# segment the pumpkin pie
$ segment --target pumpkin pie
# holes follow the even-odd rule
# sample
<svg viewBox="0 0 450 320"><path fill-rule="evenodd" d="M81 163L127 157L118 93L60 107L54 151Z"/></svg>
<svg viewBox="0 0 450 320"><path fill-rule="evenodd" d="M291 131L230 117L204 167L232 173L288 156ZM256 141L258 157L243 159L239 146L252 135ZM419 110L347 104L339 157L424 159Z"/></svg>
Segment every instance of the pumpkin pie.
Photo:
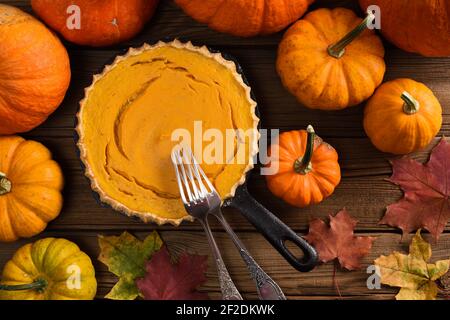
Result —
<svg viewBox="0 0 450 320"><path fill-rule="evenodd" d="M176 40L170 43L160 42L154 45L145 45L138 49L130 49L126 55L117 57L112 65L106 67L102 74L94 76L93 84L86 89L85 97L80 104L77 131L79 137L78 146L93 190L99 194L102 201L125 214L139 217L146 222L169 223L177 225L184 220L190 220L181 201L175 175L170 156L173 147L180 142L189 143L197 158L209 158L201 162L201 166L213 183L223 199L233 195L238 185L244 182L246 172L253 167L253 157L258 151L257 145L258 137L257 126L259 120L255 113L256 103L251 97L250 89L238 71L234 62L227 60L219 53L212 53L205 47L199 47ZM219 141L221 136L225 142Z"/></svg>

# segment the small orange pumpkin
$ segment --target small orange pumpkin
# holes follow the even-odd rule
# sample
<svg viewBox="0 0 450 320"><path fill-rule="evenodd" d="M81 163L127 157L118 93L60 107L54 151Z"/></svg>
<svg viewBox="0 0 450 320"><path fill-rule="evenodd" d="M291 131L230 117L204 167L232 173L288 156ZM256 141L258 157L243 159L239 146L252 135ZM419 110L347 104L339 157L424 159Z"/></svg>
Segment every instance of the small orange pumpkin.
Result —
<svg viewBox="0 0 450 320"><path fill-rule="evenodd" d="M301 17L307 11L308 7L314 0L221 0L175 0L176 3L190 16L198 22L207 24L212 29L221 32L243 37L249 37L261 34L270 34L275 33L283 29Z"/></svg>
<svg viewBox="0 0 450 320"><path fill-rule="evenodd" d="M383 84L368 102L365 110L364 119L364 127L367 134L375 146L381 151L396 154L407 154L422 149L428 145L438 133L442 124L442 108L438 100L430 89L423 84L409 79L397 79Z"/></svg>
<svg viewBox="0 0 450 320"><path fill-rule="evenodd" d="M271 161L268 165L271 169L278 168L277 172L272 175L266 175L266 179L268 187L273 194L290 204L297 207L305 207L309 205L319 203L332 194L339 183L341 178L340 167L338 161L338 155L334 148L328 144L324 142L316 135L312 126L308 126L307 130L291 131L280 134L278 142L271 145L269 152Z"/></svg>
<svg viewBox="0 0 450 320"><path fill-rule="evenodd" d="M384 60L385 51L381 40L373 30L367 30L368 22L374 18L371 13L364 21L355 15L353 11L343 8L331 9L319 9L310 13L303 19L294 24L286 33L279 47L277 63L277 70L285 87L305 106L313 109L336 110L359 104L370 97L378 86L382 83L386 68Z"/></svg>
<svg viewBox="0 0 450 320"><path fill-rule="evenodd" d="M62 102L69 85L71 75L69 58L66 50L57 37L40 22L31 16L20 10L11 6L0 4L0 134L12 134L29 131L44 122L47 118Z"/></svg>
<svg viewBox="0 0 450 320"><path fill-rule="evenodd" d="M96 47L113 45L130 39L140 32L153 15L158 4L159 0L46 0L32 0L31 3L34 12L52 28L63 36L67 40L80 45L87 45ZM77 20L76 14L80 15L79 20ZM78 26L76 22L80 22Z"/></svg>
<svg viewBox="0 0 450 320"><path fill-rule="evenodd" d="M14 241L21 237L31 237L43 231L49 222L57 217L61 211L63 199L61 193L63 185L63 178L61 170L58 164L52 160L50 152L47 148L38 142L27 140L17 136L0 137L0 242L7 242Z"/></svg>

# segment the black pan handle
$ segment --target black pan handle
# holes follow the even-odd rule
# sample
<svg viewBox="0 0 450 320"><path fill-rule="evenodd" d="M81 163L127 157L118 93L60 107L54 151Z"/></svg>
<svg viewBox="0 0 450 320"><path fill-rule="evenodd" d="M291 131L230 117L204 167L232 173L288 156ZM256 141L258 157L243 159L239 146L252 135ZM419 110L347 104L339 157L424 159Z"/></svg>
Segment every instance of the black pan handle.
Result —
<svg viewBox="0 0 450 320"><path fill-rule="evenodd" d="M316 250L305 240L298 235L272 213L252 197L248 191L246 186L242 185L237 189L234 197L225 201L225 206L232 207L238 209L246 218L272 245L293 267L302 272L306 272L311 270L318 264L318 256ZM286 246L286 241L291 241L303 251L304 256L300 259L295 256Z"/></svg>

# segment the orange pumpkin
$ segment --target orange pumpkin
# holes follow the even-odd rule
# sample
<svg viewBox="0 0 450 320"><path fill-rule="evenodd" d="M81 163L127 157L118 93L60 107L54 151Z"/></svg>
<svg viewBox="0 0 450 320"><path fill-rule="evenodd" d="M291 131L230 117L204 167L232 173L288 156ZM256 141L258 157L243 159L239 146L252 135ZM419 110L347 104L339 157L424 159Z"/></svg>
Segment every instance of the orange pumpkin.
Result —
<svg viewBox="0 0 450 320"><path fill-rule="evenodd" d="M176 3L191 17L201 23L207 24L210 28L220 32L228 33L237 36L246 37L255 36L261 34L271 34L280 31L301 17L307 11L308 7L314 0L221 0L175 0Z"/></svg>
<svg viewBox="0 0 450 320"><path fill-rule="evenodd" d="M360 0L361 7L365 9L371 5L378 5L381 11L381 32L386 38L400 48L407 51L421 54L425 56L436 57L450 56L450 1L424 0Z"/></svg>
<svg viewBox="0 0 450 320"><path fill-rule="evenodd" d="M77 44L97 47L113 45L130 39L140 32L153 15L159 0L74 0L32 0L31 3L33 9L39 17L45 21L49 26L58 32L67 40Z"/></svg>
<svg viewBox="0 0 450 320"><path fill-rule="evenodd" d="M61 103L69 86L70 78L70 67L69 58L66 50L55 35L51 32L40 22L31 16L18 9L11 6L0 4L0 134L11 134L28 131L41 124Z"/></svg>
<svg viewBox="0 0 450 320"><path fill-rule="evenodd" d="M16 136L0 137L0 242L14 241L21 237L31 237L43 231L48 223L59 215L62 205L62 199L61 190L63 186L63 179L61 170L57 163L52 160L49 150L40 143L33 141L28 141Z"/></svg>
<svg viewBox="0 0 450 320"><path fill-rule="evenodd" d="M287 132L280 134L278 142L271 145L269 152L271 162L267 165L272 169L278 168L276 173L272 175L266 175L266 179L268 187L273 194L290 204L297 207L305 207L309 205L319 203L332 194L339 183L341 178L340 167L338 161L338 155L334 148L315 135L313 128L309 125L307 130L293 131Z"/></svg>
<svg viewBox="0 0 450 320"><path fill-rule="evenodd" d="M430 89L423 84L409 79L397 79L383 84L368 102L365 110L364 121L364 127L367 134L375 146L381 151L396 154L405 154L420 150L427 146L439 132L442 124L442 108L438 100Z"/></svg>
<svg viewBox="0 0 450 320"><path fill-rule="evenodd" d="M367 30L367 22L373 18L370 14L364 21L358 17L350 10L342 8L332 9L319 9L310 13L303 19L294 24L286 33L279 47L277 63L277 70L285 87L304 105L312 109L335 110L357 105L369 98L382 82L386 69L384 59L385 51L381 39L371 30Z"/></svg>

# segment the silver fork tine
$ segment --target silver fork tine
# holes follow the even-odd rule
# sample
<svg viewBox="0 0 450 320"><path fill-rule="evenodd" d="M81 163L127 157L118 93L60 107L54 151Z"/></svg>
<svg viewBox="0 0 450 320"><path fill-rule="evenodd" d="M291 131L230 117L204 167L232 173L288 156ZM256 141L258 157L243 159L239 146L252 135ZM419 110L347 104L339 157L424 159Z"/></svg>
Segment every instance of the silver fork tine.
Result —
<svg viewBox="0 0 450 320"><path fill-rule="evenodd" d="M185 198L185 193L181 179L178 166L178 162L176 158L176 151L174 151L171 156L172 161L175 168L176 175L177 181L180 191L180 195L182 199L183 203L187 203L186 196Z"/></svg>
<svg viewBox="0 0 450 320"><path fill-rule="evenodd" d="M201 168L198 164L195 157L190 149L189 152L188 150L190 158L192 161L189 162L191 168L192 166L194 173L194 174L199 184L201 190L203 194L203 196L206 196L207 193L209 193L202 180L202 177L206 177L205 176L202 169ZM204 180L207 181L207 179Z"/></svg>
<svg viewBox="0 0 450 320"><path fill-rule="evenodd" d="M186 193L188 197L190 202L194 201L195 199L193 194L192 196L191 190L187 177L181 156L180 154L181 150L179 149L175 151L176 165L177 172L181 171L181 175L184 186L180 185L180 192L182 189Z"/></svg>
<svg viewBox="0 0 450 320"><path fill-rule="evenodd" d="M187 152L186 148L184 148L182 149L183 155L182 155L185 161L182 162L183 166L185 166L190 184L192 189L193 189L193 192L197 198L197 200L206 195L202 193L200 189L199 191L194 175L191 163L192 163L192 156Z"/></svg>
<svg viewBox="0 0 450 320"><path fill-rule="evenodd" d="M197 173L200 173L201 177L198 178L200 179L198 180L202 181L201 176L203 179L205 181L211 192L217 192L213 185L208 178L201 167L198 163L195 157L193 157L193 162L195 169ZM207 190L206 192L208 192Z"/></svg>

